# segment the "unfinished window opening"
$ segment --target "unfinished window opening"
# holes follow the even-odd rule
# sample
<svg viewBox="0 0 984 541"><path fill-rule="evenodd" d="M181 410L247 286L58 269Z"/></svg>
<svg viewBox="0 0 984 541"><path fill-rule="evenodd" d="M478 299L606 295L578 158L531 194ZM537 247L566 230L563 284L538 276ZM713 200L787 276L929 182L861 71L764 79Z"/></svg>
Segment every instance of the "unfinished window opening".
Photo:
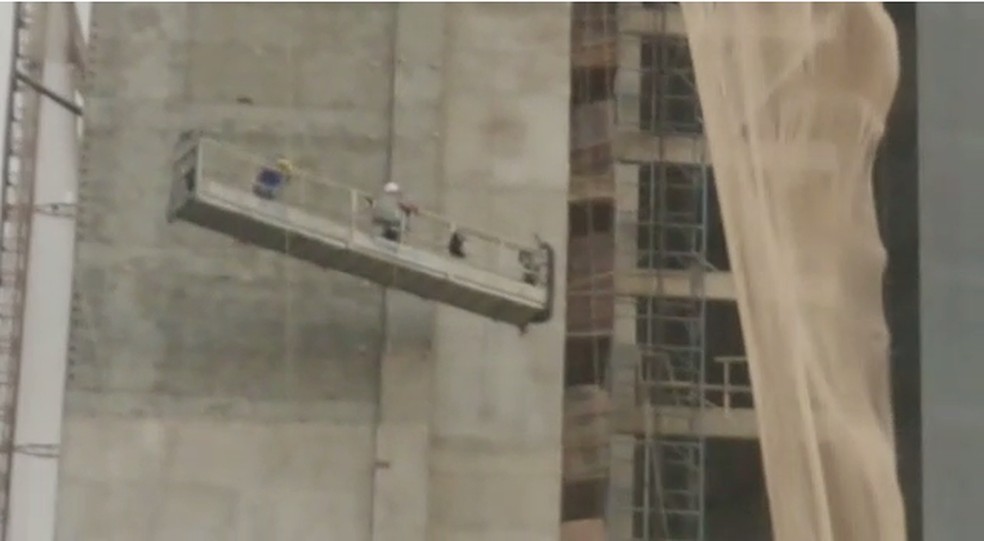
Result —
<svg viewBox="0 0 984 541"><path fill-rule="evenodd" d="M700 323L698 316L702 310L700 305L703 301L699 299L679 298L639 297L637 301L636 332L636 340L639 345L648 348L673 347L685 347L699 340L699 334L703 330L698 327Z"/></svg>
<svg viewBox="0 0 984 541"><path fill-rule="evenodd" d="M698 397L693 393L701 376L700 370L704 359L702 344L704 333L702 300L693 298L679 299L649 297L637 299L636 339L641 351L641 380L651 403L665 405L692 404Z"/></svg>
<svg viewBox="0 0 984 541"><path fill-rule="evenodd" d="M591 234L612 232L614 221L614 202L609 199L597 199L595 200L575 202L569 205L569 228L571 237L583 237Z"/></svg>
<svg viewBox="0 0 984 541"><path fill-rule="evenodd" d="M610 356L611 336L604 335L602 336L575 336L567 337L565 344L565 385L568 387L580 385L604 385L605 377Z"/></svg>
<svg viewBox="0 0 984 541"><path fill-rule="evenodd" d="M563 488L562 499L562 511L561 522L589 519L603 516L606 497L607 484L605 479L592 479L566 483ZM584 449L577 452L601 452L601 449Z"/></svg>
<svg viewBox="0 0 984 541"><path fill-rule="evenodd" d="M592 36L605 35L614 35L617 9L617 3L578 2L571 5L572 37L573 42L585 41Z"/></svg>
<svg viewBox="0 0 984 541"><path fill-rule="evenodd" d="M658 441L638 438L634 451L634 461L635 482L633 486L632 528L633 540L668 539L674 540L699 539L700 515L690 508L695 496L696 469L701 453L697 444L690 440L666 437ZM666 509L687 510L683 512L668 513Z"/></svg>
<svg viewBox="0 0 984 541"><path fill-rule="evenodd" d="M608 100L612 99L616 69L612 66L593 67L572 69L571 77L573 82L571 101L574 106Z"/></svg>
<svg viewBox="0 0 984 541"><path fill-rule="evenodd" d="M706 220L706 256L707 262L711 268L720 271L730 271L730 260L728 255L726 239L716 185L712 170L708 168L706 182L707 189Z"/></svg>
<svg viewBox="0 0 984 541"><path fill-rule="evenodd" d="M644 131L660 134L671 134L675 133L696 135L702 132L699 103L697 95L695 77L685 36L663 35L649 36L641 42L640 128Z"/></svg>
<svg viewBox="0 0 984 541"><path fill-rule="evenodd" d="M698 164L655 163L640 167L638 184L637 265L641 268L687 269L696 264L703 265L703 254L705 247L705 236L703 187L705 183L705 166Z"/></svg>
<svg viewBox="0 0 984 541"><path fill-rule="evenodd" d="M713 388L707 391L708 399L715 404L723 405L726 392L729 406L735 408L753 408L753 397L751 391L751 380L747 362L728 361L731 359L744 358L745 351L737 303L724 301L715 301L706 303L706 323L705 334L707 338L707 356L705 370L705 379Z"/></svg>

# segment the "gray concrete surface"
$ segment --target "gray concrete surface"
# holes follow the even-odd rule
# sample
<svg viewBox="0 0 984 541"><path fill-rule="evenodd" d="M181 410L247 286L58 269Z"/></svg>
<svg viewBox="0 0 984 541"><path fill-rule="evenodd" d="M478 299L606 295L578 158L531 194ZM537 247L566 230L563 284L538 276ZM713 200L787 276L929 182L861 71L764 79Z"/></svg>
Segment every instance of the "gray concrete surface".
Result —
<svg viewBox="0 0 984 541"><path fill-rule="evenodd" d="M60 491L58 538L66 541L157 540L210 540L556 539L558 531L563 328L560 319L527 334L396 293L387 294L356 279L285 261L188 225L164 223L170 150L180 130L200 127L256 149L283 149L302 166L319 169L355 185L374 188L392 173L417 197L469 222L525 237L536 230L560 248L566 245L568 6L321 4L101 4L94 6L73 339Z"/></svg>
<svg viewBox="0 0 984 541"><path fill-rule="evenodd" d="M923 540L977 539L984 528L984 470L980 467L984 451L984 366L979 356L984 347L979 309L984 301L984 245L981 241L984 218L980 210L984 195L981 172L984 167L984 111L979 104L984 89L984 72L976 68L983 40L980 29L984 23L984 8L974 4L918 4L916 8L918 119L919 241L922 433L922 486Z"/></svg>
<svg viewBox="0 0 984 541"><path fill-rule="evenodd" d="M530 328L528 334L451 309L438 308L435 338L434 420L430 459L430 539L446 541L549 541L559 537L564 318ZM568 4L454 4L447 7L444 181L441 192L446 213L521 239L536 231L557 249L557 268L565 269L568 162L570 20ZM557 299L555 314L565 314L563 299Z"/></svg>

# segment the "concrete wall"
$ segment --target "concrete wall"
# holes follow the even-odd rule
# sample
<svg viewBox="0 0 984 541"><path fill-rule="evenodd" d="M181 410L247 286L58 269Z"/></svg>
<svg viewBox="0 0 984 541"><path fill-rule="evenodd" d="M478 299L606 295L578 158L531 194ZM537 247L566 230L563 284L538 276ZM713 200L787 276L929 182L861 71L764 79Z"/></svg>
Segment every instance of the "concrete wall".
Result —
<svg viewBox="0 0 984 541"><path fill-rule="evenodd" d="M563 366L563 299L558 295L553 321L530 328L525 337L512 328L446 308L438 309L435 342L434 418L431 452L431 482L430 539L446 541L544 541L557 539L559 532ZM557 249L557 291L564 291L568 172L568 124L570 29L568 4L484 4L448 6L448 14L443 201L447 214L469 218L475 225L525 239L535 231Z"/></svg>
<svg viewBox="0 0 984 541"><path fill-rule="evenodd" d="M381 372L382 389L378 435L378 465L374 487L374 522L368 538L374 541L426 541L429 500L429 460L431 431L433 366L432 351L436 306L406 294L391 291L386 294L385 305L388 316L383 329L386 336ZM440 209L445 136L444 111L446 61L445 57L447 8L440 4L417 5L398 4L393 37L396 54L392 132L391 173L426 208Z"/></svg>
<svg viewBox="0 0 984 541"><path fill-rule="evenodd" d="M979 68L979 52L984 42L980 29L984 22L984 8L978 4L918 4L916 10L917 43L919 220L922 405L922 486L923 539L976 539L984 528L984 470L980 467L984 451L984 363L980 362L984 344L980 311L984 301L984 245L981 241L984 219L980 210L984 194L981 172L984 168L984 112L979 99L984 92L984 73Z"/></svg>
<svg viewBox="0 0 984 541"><path fill-rule="evenodd" d="M396 293L386 295L362 281L296 264L185 224L165 224L169 155L179 131L200 127L256 149L285 151L302 166L319 169L347 182L371 189L392 175L422 202L479 226L526 238L535 231L554 243L563 269L566 213L569 25L566 6L283 4L102 4L94 6L74 329L61 480L59 540L470 539L555 540L558 531L563 319L519 335L517 330Z"/></svg>
<svg viewBox="0 0 984 541"><path fill-rule="evenodd" d="M95 5L78 262L76 347L68 389L60 525L61 539L321 539L329 530L342 539L365 539L370 517L373 436L381 336L381 296L378 290L349 277L327 274L247 247L185 224L169 225L162 219L169 187L167 160L181 129L204 128L249 145L283 147L299 162L367 187L378 185L386 175L389 121L392 6L319 5ZM251 98L253 105L236 105L240 96Z"/></svg>

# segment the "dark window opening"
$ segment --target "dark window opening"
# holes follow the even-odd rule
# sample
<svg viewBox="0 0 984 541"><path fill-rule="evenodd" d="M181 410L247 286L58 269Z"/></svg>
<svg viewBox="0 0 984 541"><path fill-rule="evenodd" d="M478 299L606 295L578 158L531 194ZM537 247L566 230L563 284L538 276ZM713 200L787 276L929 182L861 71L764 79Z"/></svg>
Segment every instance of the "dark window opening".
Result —
<svg viewBox="0 0 984 541"><path fill-rule="evenodd" d="M696 134L701 132L702 128L699 100L697 95L695 77L686 38L681 36L655 36L644 41L641 45L640 129L655 133L677 133Z"/></svg>
<svg viewBox="0 0 984 541"><path fill-rule="evenodd" d="M612 99L615 75L615 67L592 67L590 68L579 68L571 70L572 92L571 101L574 106Z"/></svg>
<svg viewBox="0 0 984 541"><path fill-rule="evenodd" d="M567 483L563 486L562 495L562 514L561 521L563 522L603 517L605 506L607 485L604 479L592 479ZM576 450L570 449L564 451L586 454L596 454L605 452L604 448L581 448ZM579 461L593 463L600 462L597 456L588 456Z"/></svg>
<svg viewBox="0 0 984 541"><path fill-rule="evenodd" d="M750 374L747 363L743 362L724 363L719 360L723 357L744 357L745 351L741 325L736 302L716 301L706 303L705 334L707 338L706 347L707 357L705 367L705 381L712 385L724 384L726 374L731 391L728 397L732 408L753 408L753 395L746 390L751 388ZM707 397L716 403L723 403L725 392L712 389L706 389Z"/></svg>
<svg viewBox="0 0 984 541"><path fill-rule="evenodd" d="M704 328L702 300L690 298L673 299L667 298L639 298L637 302L636 337L642 351L640 380L645 383L648 400L656 404L680 404L691 403L701 398L692 393L693 388L685 385L677 386L656 385L657 383L668 381L697 383L701 377L701 367L703 363Z"/></svg>
<svg viewBox="0 0 984 541"><path fill-rule="evenodd" d="M710 180L710 169L700 164L681 164L659 163L641 167L639 172L637 240L637 265L641 268L685 269L705 264L707 226L704 222L705 214L704 188Z"/></svg>
<svg viewBox="0 0 984 541"><path fill-rule="evenodd" d="M614 222L614 201L606 200L583 201L570 204L569 209L569 229L571 237L582 237L590 234L610 232L613 228Z"/></svg>
<svg viewBox="0 0 984 541"><path fill-rule="evenodd" d="M713 175L708 174L707 219L706 257L707 261L712 268L721 271L730 271L730 264L722 216L716 185L713 181Z"/></svg>
<svg viewBox="0 0 984 541"><path fill-rule="evenodd" d="M603 385L610 355L611 341L610 336L592 336L582 337L567 337L565 344L565 386L570 387L580 385Z"/></svg>
<svg viewBox="0 0 984 541"><path fill-rule="evenodd" d="M647 348L670 347L688 347L701 342L703 330L702 325L703 302L699 299L683 298L641 297L637 299L636 336L637 343Z"/></svg>
<svg viewBox="0 0 984 541"><path fill-rule="evenodd" d="M698 474L702 451L689 442L679 442L673 438L663 437L648 450L638 437L634 452L635 481L632 496L634 509L632 525L634 539L651 539L654 533L659 534L659 539L698 539L702 518L696 513L664 513L663 508L684 506L694 490L694 484L700 482Z"/></svg>
<svg viewBox="0 0 984 541"><path fill-rule="evenodd" d="M614 33L617 13L617 3L611 2L580 2L572 4L571 19L572 23L571 27L572 33L580 32L589 33L609 32Z"/></svg>

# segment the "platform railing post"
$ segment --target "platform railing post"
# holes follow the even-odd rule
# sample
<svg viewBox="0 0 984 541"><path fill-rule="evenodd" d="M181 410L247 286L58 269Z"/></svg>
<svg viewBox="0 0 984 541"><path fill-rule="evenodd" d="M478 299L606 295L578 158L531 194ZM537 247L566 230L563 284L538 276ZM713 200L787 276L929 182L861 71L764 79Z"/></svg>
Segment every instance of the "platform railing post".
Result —
<svg viewBox="0 0 984 541"><path fill-rule="evenodd" d="M349 189L349 207L348 240L349 246L353 245L356 228L357 215L358 211L358 192L353 189Z"/></svg>
<svg viewBox="0 0 984 541"><path fill-rule="evenodd" d="M514 269L518 269L518 257L517 246L509 242L500 239L499 244L497 263L497 273L502 276L512 279L522 278L521 272L517 270L518 274L513 274L509 272L511 265Z"/></svg>
<svg viewBox="0 0 984 541"><path fill-rule="evenodd" d="M196 187L196 191L205 192L206 190L203 166L203 154L204 150L203 145L203 140L198 139L194 145L194 179Z"/></svg>
<svg viewBox="0 0 984 541"><path fill-rule="evenodd" d="M724 382L724 389L723 404L726 414L730 414L731 391L730 380L730 374L731 364L730 359L725 359L723 370Z"/></svg>
<svg viewBox="0 0 984 541"><path fill-rule="evenodd" d="M441 251L442 259L448 263L445 266L445 276L450 281L452 277L451 268L452 270L452 259L449 252ZM451 222L444 222L448 230L446 236L450 243L450 237L458 231L455 224Z"/></svg>

